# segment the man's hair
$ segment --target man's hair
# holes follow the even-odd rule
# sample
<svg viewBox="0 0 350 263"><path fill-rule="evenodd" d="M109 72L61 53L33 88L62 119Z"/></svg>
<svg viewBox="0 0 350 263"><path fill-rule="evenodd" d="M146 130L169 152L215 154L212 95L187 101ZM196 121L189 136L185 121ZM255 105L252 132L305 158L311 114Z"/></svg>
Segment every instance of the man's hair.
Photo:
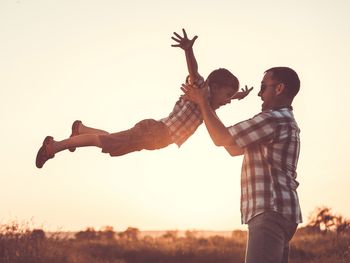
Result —
<svg viewBox="0 0 350 263"><path fill-rule="evenodd" d="M272 78L282 83L286 86L286 94L289 98L293 99L297 94L299 92L300 86L300 80L296 72L292 69L288 67L274 67L265 71L265 73L271 72L272 74Z"/></svg>
<svg viewBox="0 0 350 263"><path fill-rule="evenodd" d="M213 89L224 86L229 86L236 90L237 91L239 87L239 82L237 78L228 70L224 68L220 68L211 72L207 78L207 83L211 90L212 89Z"/></svg>

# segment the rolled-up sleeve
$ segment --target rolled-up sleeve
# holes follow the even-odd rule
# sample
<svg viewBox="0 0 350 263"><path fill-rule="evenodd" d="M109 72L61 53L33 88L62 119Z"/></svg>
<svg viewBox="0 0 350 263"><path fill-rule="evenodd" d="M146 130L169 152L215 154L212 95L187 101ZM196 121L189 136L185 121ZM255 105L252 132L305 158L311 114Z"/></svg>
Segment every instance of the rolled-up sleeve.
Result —
<svg viewBox="0 0 350 263"><path fill-rule="evenodd" d="M228 127L228 129L234 140L237 145L242 148L245 148L259 142L271 140L274 136L276 126L276 122L271 114L267 113L260 113L252 118L238 123L232 126Z"/></svg>

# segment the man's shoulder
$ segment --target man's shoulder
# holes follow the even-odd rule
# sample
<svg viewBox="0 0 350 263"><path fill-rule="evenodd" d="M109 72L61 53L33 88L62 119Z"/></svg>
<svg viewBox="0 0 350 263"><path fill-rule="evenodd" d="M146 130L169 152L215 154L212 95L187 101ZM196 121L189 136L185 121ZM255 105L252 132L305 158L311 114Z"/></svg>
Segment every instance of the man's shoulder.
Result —
<svg viewBox="0 0 350 263"><path fill-rule="evenodd" d="M291 126L298 130L299 130L299 128L294 116L292 109L288 108L281 108L281 109L266 111L268 112L264 112L264 116L267 120L268 118L271 120L278 126L285 126L283 125Z"/></svg>
<svg viewBox="0 0 350 263"><path fill-rule="evenodd" d="M263 111L255 115L250 119L248 120L262 121L267 120L271 120L277 117L272 111Z"/></svg>

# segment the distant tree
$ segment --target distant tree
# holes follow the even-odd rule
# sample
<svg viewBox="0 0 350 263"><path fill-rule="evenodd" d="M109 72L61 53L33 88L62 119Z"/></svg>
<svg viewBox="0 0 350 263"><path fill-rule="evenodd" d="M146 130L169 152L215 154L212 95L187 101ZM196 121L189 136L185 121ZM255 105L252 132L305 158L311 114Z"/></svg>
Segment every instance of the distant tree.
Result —
<svg viewBox="0 0 350 263"><path fill-rule="evenodd" d="M163 233L162 238L169 239L174 242L178 237L178 231L176 230L171 230L167 231L164 235Z"/></svg>
<svg viewBox="0 0 350 263"><path fill-rule="evenodd" d="M137 241L139 238L140 232L138 228L128 227L125 231L118 234L119 238L122 239L130 241Z"/></svg>
<svg viewBox="0 0 350 263"><path fill-rule="evenodd" d="M98 233L99 238L103 240L113 240L115 239L115 235L116 233L113 228L112 226L106 226L102 228Z"/></svg>
<svg viewBox="0 0 350 263"><path fill-rule="evenodd" d="M98 239L98 237L97 233L94 229L93 227L89 227L84 231L80 231L75 234L75 238L78 240L94 240Z"/></svg>
<svg viewBox="0 0 350 263"><path fill-rule="evenodd" d="M350 220L347 219L340 215L333 213L329 207L317 207L311 214L309 218L309 223L308 221L307 227L311 228L318 232L321 232L326 233L330 231L334 231L338 234L350 228Z"/></svg>
<svg viewBox="0 0 350 263"><path fill-rule="evenodd" d="M335 224L336 226L336 230L337 234L339 234L343 232L345 232L345 231L350 229L350 220L343 217L344 216L338 215L340 216L337 216Z"/></svg>

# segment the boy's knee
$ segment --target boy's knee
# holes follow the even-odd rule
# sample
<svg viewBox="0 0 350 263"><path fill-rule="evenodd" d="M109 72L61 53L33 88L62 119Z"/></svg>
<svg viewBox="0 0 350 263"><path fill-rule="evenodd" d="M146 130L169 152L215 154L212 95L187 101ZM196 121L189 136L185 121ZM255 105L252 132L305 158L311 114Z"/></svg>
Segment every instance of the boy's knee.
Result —
<svg viewBox="0 0 350 263"><path fill-rule="evenodd" d="M134 128L148 130L153 128L157 126L158 124L159 126L160 121L157 121L153 119L146 119L142 120L135 124Z"/></svg>

